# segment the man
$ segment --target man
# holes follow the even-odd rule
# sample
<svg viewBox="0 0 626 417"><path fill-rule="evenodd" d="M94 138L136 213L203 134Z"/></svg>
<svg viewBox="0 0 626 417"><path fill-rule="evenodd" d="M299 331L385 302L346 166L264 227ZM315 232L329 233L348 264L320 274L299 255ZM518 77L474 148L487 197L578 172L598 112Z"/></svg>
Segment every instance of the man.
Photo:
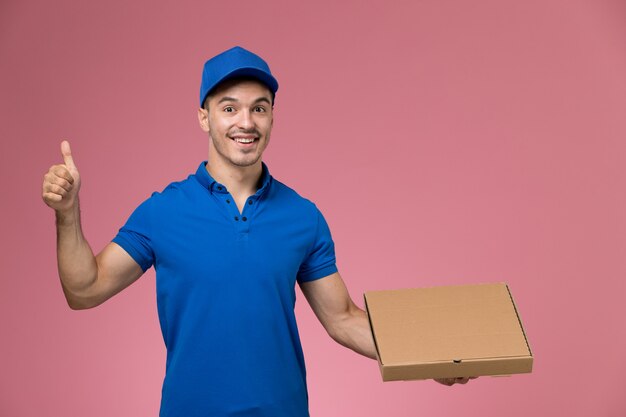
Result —
<svg viewBox="0 0 626 417"><path fill-rule="evenodd" d="M237 46L206 61L201 82L199 125L209 138L208 160L185 180L172 183L160 193L155 193L138 207L111 242L95 257L81 231L79 204L80 175L66 140L61 145L64 164L52 166L43 181L43 200L56 211L58 265L63 291L71 309L94 308L133 283L152 265L156 268L158 314L167 351L166 373L162 394L160 416L308 416L305 366L294 314L296 281L328 334L339 343L374 360L376 353L366 313L353 303L336 268L333 242L326 222L315 205L272 177L261 157L269 142L273 121L273 104L278 85L267 64L258 56ZM450 384L468 379L441 381Z"/></svg>

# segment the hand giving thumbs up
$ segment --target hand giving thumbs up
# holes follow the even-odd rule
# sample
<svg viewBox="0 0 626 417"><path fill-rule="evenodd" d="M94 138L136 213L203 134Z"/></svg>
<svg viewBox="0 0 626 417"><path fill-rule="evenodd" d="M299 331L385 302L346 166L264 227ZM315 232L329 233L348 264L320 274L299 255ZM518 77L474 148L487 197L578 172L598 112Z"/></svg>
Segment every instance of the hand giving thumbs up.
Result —
<svg viewBox="0 0 626 417"><path fill-rule="evenodd" d="M64 163L50 167L49 171L45 174L42 189L42 197L45 203L56 211L61 212L67 211L75 207L78 203L78 192L80 188L80 176L73 159L69 142L63 141L61 144L61 152L63 157Z"/></svg>

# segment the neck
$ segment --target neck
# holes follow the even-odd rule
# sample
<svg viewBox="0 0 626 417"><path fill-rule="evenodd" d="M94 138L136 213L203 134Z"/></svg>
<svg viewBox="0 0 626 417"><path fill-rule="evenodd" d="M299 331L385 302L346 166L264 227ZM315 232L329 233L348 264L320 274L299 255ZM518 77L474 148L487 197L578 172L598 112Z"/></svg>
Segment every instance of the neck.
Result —
<svg viewBox="0 0 626 417"><path fill-rule="evenodd" d="M235 198L253 195L259 187L262 173L262 163L260 159L254 165L241 167L223 163L223 161L212 158L209 154L209 159L206 165L206 168L210 175L218 182L226 186L230 194Z"/></svg>

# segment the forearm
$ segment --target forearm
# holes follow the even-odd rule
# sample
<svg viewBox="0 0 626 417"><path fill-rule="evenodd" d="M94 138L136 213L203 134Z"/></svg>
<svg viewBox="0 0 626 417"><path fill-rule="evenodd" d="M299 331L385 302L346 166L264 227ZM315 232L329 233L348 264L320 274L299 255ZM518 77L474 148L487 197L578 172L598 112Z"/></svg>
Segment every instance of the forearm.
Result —
<svg viewBox="0 0 626 417"><path fill-rule="evenodd" d="M80 295L96 281L98 272L96 259L88 243L84 237L81 226L79 205L78 204L64 212L56 211L57 246L57 257L59 276L68 302L72 308L80 307L77 303Z"/></svg>
<svg viewBox="0 0 626 417"><path fill-rule="evenodd" d="M354 305L351 309L329 329L329 333L333 339L342 345L362 355L373 359L377 359L376 350L368 318L366 312Z"/></svg>

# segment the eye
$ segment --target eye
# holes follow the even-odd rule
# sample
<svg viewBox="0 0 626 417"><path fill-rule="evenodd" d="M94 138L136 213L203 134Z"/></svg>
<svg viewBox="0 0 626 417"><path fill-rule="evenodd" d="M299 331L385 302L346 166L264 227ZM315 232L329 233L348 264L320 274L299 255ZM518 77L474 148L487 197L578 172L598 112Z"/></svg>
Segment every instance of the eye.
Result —
<svg viewBox="0 0 626 417"><path fill-rule="evenodd" d="M225 106L227 107L224 107L223 111L225 112L229 112L230 113L235 111L234 107L230 106Z"/></svg>
<svg viewBox="0 0 626 417"><path fill-rule="evenodd" d="M255 112L264 112L267 110L262 106L256 106L254 109Z"/></svg>

